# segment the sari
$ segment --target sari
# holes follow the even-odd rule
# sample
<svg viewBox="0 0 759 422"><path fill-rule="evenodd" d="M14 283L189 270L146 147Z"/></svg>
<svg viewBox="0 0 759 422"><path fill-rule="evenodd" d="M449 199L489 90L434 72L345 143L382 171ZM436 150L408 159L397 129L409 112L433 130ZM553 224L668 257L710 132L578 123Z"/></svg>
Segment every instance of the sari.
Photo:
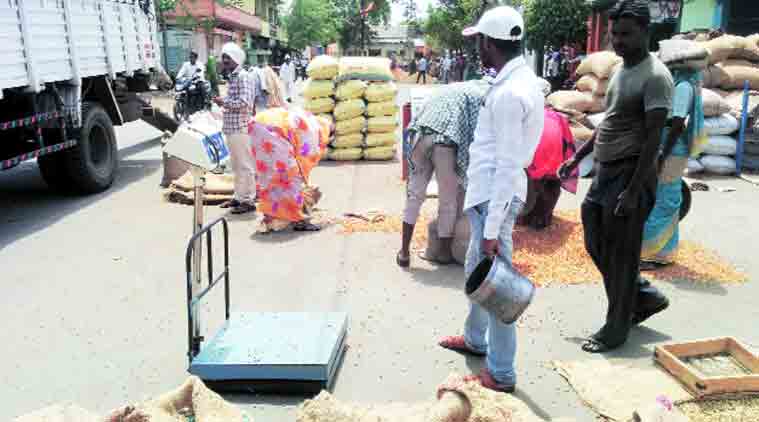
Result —
<svg viewBox="0 0 759 422"><path fill-rule="evenodd" d="M673 71L675 89L673 99L672 116L687 118L688 122L684 133L678 138L670 155L666 160L659 176L655 206L645 223L641 255L641 261L662 264L670 264L675 258L679 241L679 232L680 210L682 203L682 177L687 164L688 157L698 156L703 150L708 138L704 130L704 119L701 86L702 75L700 71L684 70ZM667 138L670 130L663 130L663 143Z"/></svg>
<svg viewBox="0 0 759 422"><path fill-rule="evenodd" d="M305 220L321 195L317 189L309 184L309 178L311 171L319 162L326 148L330 133L330 123L323 119L301 110L290 110L282 108L273 108L257 114L249 126L249 133L251 140L251 152L255 158L258 200L258 209L264 216L264 221L267 231L285 228L291 224Z"/></svg>

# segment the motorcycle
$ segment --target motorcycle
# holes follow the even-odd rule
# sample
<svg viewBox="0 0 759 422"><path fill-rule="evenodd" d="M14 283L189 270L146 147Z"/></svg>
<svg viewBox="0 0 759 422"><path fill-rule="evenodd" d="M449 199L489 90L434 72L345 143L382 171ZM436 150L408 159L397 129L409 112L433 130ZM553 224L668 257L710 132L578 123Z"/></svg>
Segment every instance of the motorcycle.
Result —
<svg viewBox="0 0 759 422"><path fill-rule="evenodd" d="M186 121L193 114L199 111L211 109L212 97L212 91L211 84L203 78L202 73L199 69L193 76L177 80L175 84L175 93L174 116L178 122Z"/></svg>

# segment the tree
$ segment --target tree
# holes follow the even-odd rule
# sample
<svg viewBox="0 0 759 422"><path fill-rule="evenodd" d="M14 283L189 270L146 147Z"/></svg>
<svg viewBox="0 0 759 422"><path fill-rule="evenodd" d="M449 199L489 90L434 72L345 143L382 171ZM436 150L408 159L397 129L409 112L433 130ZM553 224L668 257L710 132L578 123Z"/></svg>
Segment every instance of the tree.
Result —
<svg viewBox="0 0 759 422"><path fill-rule="evenodd" d="M338 21L336 17L337 10L331 2L320 0L294 0L288 14L283 17L283 23L289 39L289 46L294 49L301 50L314 44L327 44L336 40L338 35Z"/></svg>
<svg viewBox="0 0 759 422"><path fill-rule="evenodd" d="M560 1L550 0L524 0L524 11L526 44L528 48L537 51L542 51L545 47L552 46L559 47L564 45L577 43L587 39L587 20L591 10L589 3L585 0L564 0Z"/></svg>
<svg viewBox="0 0 759 422"><path fill-rule="evenodd" d="M470 40L466 40L461 34L463 29L474 24L481 13L483 4L480 0L439 0L439 5L434 8L431 5L428 9L428 16L423 27L424 32L433 44L444 48L453 49L464 49L472 46Z"/></svg>
<svg viewBox="0 0 759 422"><path fill-rule="evenodd" d="M335 7L339 24L337 29L338 33L338 40L341 46L345 49L350 49L353 47L361 48L362 30L363 29L364 44L369 44L371 39L377 34L371 29L372 25L386 24L389 20L391 12L390 5L387 0L379 0L375 1L367 0L329 0ZM374 3L374 7L368 12L364 23L367 25L362 25L361 9L368 6L370 3Z"/></svg>

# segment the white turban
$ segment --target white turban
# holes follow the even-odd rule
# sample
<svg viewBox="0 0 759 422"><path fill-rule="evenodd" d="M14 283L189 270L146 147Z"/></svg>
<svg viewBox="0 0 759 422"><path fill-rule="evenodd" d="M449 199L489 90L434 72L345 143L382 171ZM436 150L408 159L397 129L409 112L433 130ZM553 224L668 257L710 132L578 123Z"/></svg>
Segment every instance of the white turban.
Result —
<svg viewBox="0 0 759 422"><path fill-rule="evenodd" d="M236 64L241 65L244 63L246 55L244 51L234 42L229 42L223 45L222 54L225 54L231 58Z"/></svg>

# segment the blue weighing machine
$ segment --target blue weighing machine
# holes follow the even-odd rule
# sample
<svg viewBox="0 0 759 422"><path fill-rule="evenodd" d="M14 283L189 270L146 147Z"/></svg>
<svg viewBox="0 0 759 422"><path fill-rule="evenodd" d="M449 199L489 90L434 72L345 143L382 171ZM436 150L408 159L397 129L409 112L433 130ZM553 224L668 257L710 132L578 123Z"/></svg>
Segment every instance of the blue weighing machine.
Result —
<svg viewBox="0 0 759 422"><path fill-rule="evenodd" d="M190 164L194 182L194 204L193 233L186 250L186 264L189 372L204 380L211 388L258 393L315 393L331 387L345 351L348 318L345 312L252 312L230 313L229 227L226 220L222 217L203 227L203 188L207 172L217 170L221 162L229 156L229 151L220 133L212 135L201 133L190 125L182 125L164 148L164 152ZM204 297L219 284L224 285L225 311L225 322L219 332L207 341L201 334L198 309ZM218 274L214 273L212 238L213 229L222 229L224 255L223 270ZM202 280L203 271L207 271L206 286ZM203 262L204 252L208 258Z"/></svg>

